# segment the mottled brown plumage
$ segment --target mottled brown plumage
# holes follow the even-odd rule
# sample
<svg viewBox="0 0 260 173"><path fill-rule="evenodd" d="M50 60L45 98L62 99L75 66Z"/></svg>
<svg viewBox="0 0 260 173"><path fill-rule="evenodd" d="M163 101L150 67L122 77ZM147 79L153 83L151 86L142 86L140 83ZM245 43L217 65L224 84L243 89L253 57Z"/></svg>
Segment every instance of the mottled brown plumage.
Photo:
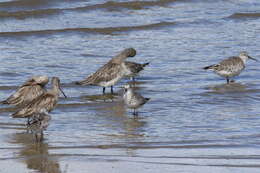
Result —
<svg viewBox="0 0 260 173"><path fill-rule="evenodd" d="M121 66L115 63L111 62L109 62L103 66L94 73L87 77L85 80L78 82L78 84L83 85L95 85L107 87L108 85L104 84L106 83L113 80L114 79L118 76L119 76L120 70L121 70Z"/></svg>
<svg viewBox="0 0 260 173"><path fill-rule="evenodd" d="M43 135L44 137L43 131L46 130L49 125L49 121L51 120L51 116L47 114L43 113L38 113L40 114L34 114L34 117L33 115L32 119L28 125L28 129L34 134L36 141L37 142L39 142L43 140Z"/></svg>
<svg viewBox="0 0 260 173"><path fill-rule="evenodd" d="M76 83L76 84L81 85L91 85L102 86L103 88L103 92L105 91L105 87L107 87L111 86L111 93L112 91L112 86L114 85L120 80L124 77L125 72L125 68L123 63L126 58L135 56L137 54L136 53L135 49L131 48L130 48L123 50L123 51L113 58L106 64L104 65L100 68L94 73L89 76L84 80L77 82Z"/></svg>
<svg viewBox="0 0 260 173"><path fill-rule="evenodd" d="M55 77L53 77L52 80L52 84L53 88L50 90L49 90L38 97L28 104L12 115L13 118L22 118L31 117L35 114L48 113L52 111L56 106L58 101L59 93L61 90L65 97L66 97L62 90L60 88L60 82L59 78Z"/></svg>
<svg viewBox="0 0 260 173"><path fill-rule="evenodd" d="M220 71L225 70L232 72L231 71L234 69L238 67L240 67L239 69L243 70L245 68L245 64L244 63L241 59L242 58L237 57L233 56L235 57L231 57L222 61L218 64L213 65L203 68L206 69L212 69L216 71Z"/></svg>
<svg viewBox="0 0 260 173"><path fill-rule="evenodd" d="M228 83L229 83L229 79L235 76L237 76L244 70L246 61L249 59L257 60L249 56L247 52L242 52L238 55L240 56L233 56L226 59L217 64L208 66L203 68L204 69L206 70L209 69L213 70L216 74L225 78L226 78L227 82Z"/></svg>
<svg viewBox="0 0 260 173"><path fill-rule="evenodd" d="M29 103L36 98L46 92L45 86L48 82L49 80L47 76L34 76L28 80L21 86L17 89L15 93L10 96L5 100L0 103L4 104L8 104L13 105L20 107L25 105Z"/></svg>

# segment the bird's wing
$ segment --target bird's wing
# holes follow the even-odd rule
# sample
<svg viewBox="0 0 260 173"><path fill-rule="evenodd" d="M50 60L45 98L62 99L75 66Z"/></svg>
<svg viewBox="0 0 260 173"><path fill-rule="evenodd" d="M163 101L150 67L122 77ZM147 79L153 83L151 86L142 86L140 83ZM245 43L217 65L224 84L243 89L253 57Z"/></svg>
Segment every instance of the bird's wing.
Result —
<svg viewBox="0 0 260 173"><path fill-rule="evenodd" d="M32 78L29 79L25 82L24 82L22 86L18 87L20 88L26 86L31 86L35 84L36 84L34 79Z"/></svg>
<svg viewBox="0 0 260 173"><path fill-rule="evenodd" d="M96 72L89 76L84 80L77 83L77 84L84 85L94 85L98 84L103 81L109 81L113 79L117 76L119 71L120 71L121 66L120 65L115 63L109 62L96 71Z"/></svg>
<svg viewBox="0 0 260 173"><path fill-rule="evenodd" d="M222 61L218 64L217 64L216 68L218 71L225 70L231 68L235 68L233 67L240 65L238 66L243 66L244 68L244 64L242 60L238 57L230 57Z"/></svg>
<svg viewBox="0 0 260 173"><path fill-rule="evenodd" d="M18 88L15 93L10 96L5 100L2 103L14 105L19 106L25 105L32 101L32 100L36 98L45 92L45 89L44 89L39 85L36 84L30 85L27 83L25 83L25 84Z"/></svg>
<svg viewBox="0 0 260 173"><path fill-rule="evenodd" d="M142 105L146 103L147 101L143 96L138 93L134 92L133 97L135 98L131 100L136 100L139 105Z"/></svg>
<svg viewBox="0 0 260 173"><path fill-rule="evenodd" d="M49 93L45 93L40 96L32 101L32 102L28 104L24 107L12 115L13 118L22 118L29 117L36 113L49 112L52 110L53 110L57 103L57 100L54 95Z"/></svg>
<svg viewBox="0 0 260 173"><path fill-rule="evenodd" d="M125 65L126 65L128 69L131 69L129 70L133 73L138 73L144 69L142 64L137 63L128 61L125 61Z"/></svg>

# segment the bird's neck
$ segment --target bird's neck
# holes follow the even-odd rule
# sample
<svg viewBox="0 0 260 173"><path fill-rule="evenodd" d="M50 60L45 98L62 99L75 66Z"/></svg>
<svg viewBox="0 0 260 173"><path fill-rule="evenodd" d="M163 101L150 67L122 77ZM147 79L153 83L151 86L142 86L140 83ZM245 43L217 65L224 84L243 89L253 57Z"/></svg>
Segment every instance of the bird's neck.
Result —
<svg viewBox="0 0 260 173"><path fill-rule="evenodd" d="M133 90L130 88L129 88L126 93L127 96L130 97L133 95Z"/></svg>
<svg viewBox="0 0 260 173"><path fill-rule="evenodd" d="M59 96L59 87L57 86L53 86L53 87L50 92L57 97Z"/></svg>
<svg viewBox="0 0 260 173"><path fill-rule="evenodd" d="M122 64L124 62L125 58L120 57L116 57L111 60L111 61L116 64Z"/></svg>
<svg viewBox="0 0 260 173"><path fill-rule="evenodd" d="M247 63L248 57L244 56L239 56L241 60L242 60L245 65L246 61Z"/></svg>
<svg viewBox="0 0 260 173"><path fill-rule="evenodd" d="M124 61L128 56L123 52L119 54L113 58L112 58L111 62L112 60L114 64L115 63L120 64L124 62Z"/></svg>

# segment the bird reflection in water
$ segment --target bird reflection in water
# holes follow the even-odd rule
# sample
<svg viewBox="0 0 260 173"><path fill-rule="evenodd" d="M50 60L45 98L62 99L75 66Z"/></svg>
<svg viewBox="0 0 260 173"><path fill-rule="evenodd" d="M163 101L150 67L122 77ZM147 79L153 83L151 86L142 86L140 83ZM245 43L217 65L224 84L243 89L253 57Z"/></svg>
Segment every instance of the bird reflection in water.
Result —
<svg viewBox="0 0 260 173"><path fill-rule="evenodd" d="M106 136L112 141L117 141L124 145L125 145L126 149L126 154L129 156L135 156L135 150L138 149L138 145L138 144L143 142L146 136L146 124L145 117L135 117L129 116L128 117L126 108L122 100L120 101L104 104L100 107L97 108L97 111L101 112L106 119L106 128L110 128L105 135ZM131 144L137 145L137 147L127 147L128 146L133 145Z"/></svg>
<svg viewBox="0 0 260 173"><path fill-rule="evenodd" d="M31 134L25 133L16 133L18 134L14 134L12 143L19 144L23 146L19 152L18 157L22 158L22 162L26 164L28 169L35 170L40 172L49 173L60 173L62 172L58 161L57 158L49 154L49 150L48 152L49 147L48 143L33 143L31 142L33 137Z"/></svg>
<svg viewBox="0 0 260 173"><path fill-rule="evenodd" d="M112 93L114 94L107 93L109 94L95 95L88 95L80 97L84 100L85 100L93 102L101 102L99 101L106 102L112 102L118 99L118 97L119 97L117 93Z"/></svg>
<svg viewBox="0 0 260 173"><path fill-rule="evenodd" d="M228 84L222 84L210 86L206 87L207 90L210 90L215 93L221 93L236 92L245 92L247 90L247 86L243 84L239 83L232 82Z"/></svg>

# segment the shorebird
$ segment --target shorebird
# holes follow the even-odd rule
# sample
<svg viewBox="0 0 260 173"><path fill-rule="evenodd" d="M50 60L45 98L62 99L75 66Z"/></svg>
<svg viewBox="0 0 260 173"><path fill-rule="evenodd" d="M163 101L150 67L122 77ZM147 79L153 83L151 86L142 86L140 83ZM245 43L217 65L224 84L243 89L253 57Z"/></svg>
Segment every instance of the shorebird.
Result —
<svg viewBox="0 0 260 173"><path fill-rule="evenodd" d="M38 114L47 114L53 110L56 107L58 100L60 90L66 99L66 95L65 94L60 87L60 81L58 77L53 77L52 80L52 89L47 91L38 97L28 104L23 107L12 115L13 118L30 118ZM28 121L28 125L32 124L30 123L32 122Z"/></svg>
<svg viewBox="0 0 260 173"><path fill-rule="evenodd" d="M150 62L141 64L137 63L128 61L123 62L125 63L126 71L125 77L126 77L132 78L133 81L135 81L135 76L137 76L140 71L144 70L144 67L150 64L148 63Z"/></svg>
<svg viewBox="0 0 260 173"><path fill-rule="evenodd" d="M210 69L220 76L226 78L227 84L229 84L231 78L235 76L237 76L244 70L246 61L249 59L251 59L257 61L257 60L249 56L247 52L243 51L244 52L240 52L239 56L233 56L226 59L217 64L208 66L203 68L203 69L207 70Z"/></svg>
<svg viewBox="0 0 260 173"><path fill-rule="evenodd" d="M125 85L124 88L124 94L123 96L124 102L128 108L133 109L134 109L133 115L137 116L138 114L139 113L135 110L137 109L143 105L148 101L151 99L149 98L144 98L143 96L136 92L134 90L130 85Z"/></svg>
<svg viewBox="0 0 260 173"><path fill-rule="evenodd" d="M43 140L43 135L44 137L43 131L46 130L49 125L49 121L51 120L51 116L47 114L43 113L37 113L39 114L35 114L32 116L32 120L31 120L29 125L28 126L28 130L29 128L34 135L36 140L36 142L39 142Z"/></svg>
<svg viewBox="0 0 260 173"><path fill-rule="evenodd" d="M103 95L105 92L105 88L107 87L111 87L111 93L113 93L113 86L124 77L126 68L124 63L123 63L126 58L130 57L134 57L136 54L136 50L132 48L130 48L123 50L123 51L113 58L107 63L100 68L94 73L89 76L84 80L77 82L76 83L76 84L81 85L94 85L103 87Z"/></svg>
<svg viewBox="0 0 260 173"><path fill-rule="evenodd" d="M29 79L21 86L17 89L15 93L10 96L5 100L0 103L5 104L14 105L20 107L29 103L36 98L46 92L45 86L49 81L48 77L46 76L33 76L33 77Z"/></svg>

